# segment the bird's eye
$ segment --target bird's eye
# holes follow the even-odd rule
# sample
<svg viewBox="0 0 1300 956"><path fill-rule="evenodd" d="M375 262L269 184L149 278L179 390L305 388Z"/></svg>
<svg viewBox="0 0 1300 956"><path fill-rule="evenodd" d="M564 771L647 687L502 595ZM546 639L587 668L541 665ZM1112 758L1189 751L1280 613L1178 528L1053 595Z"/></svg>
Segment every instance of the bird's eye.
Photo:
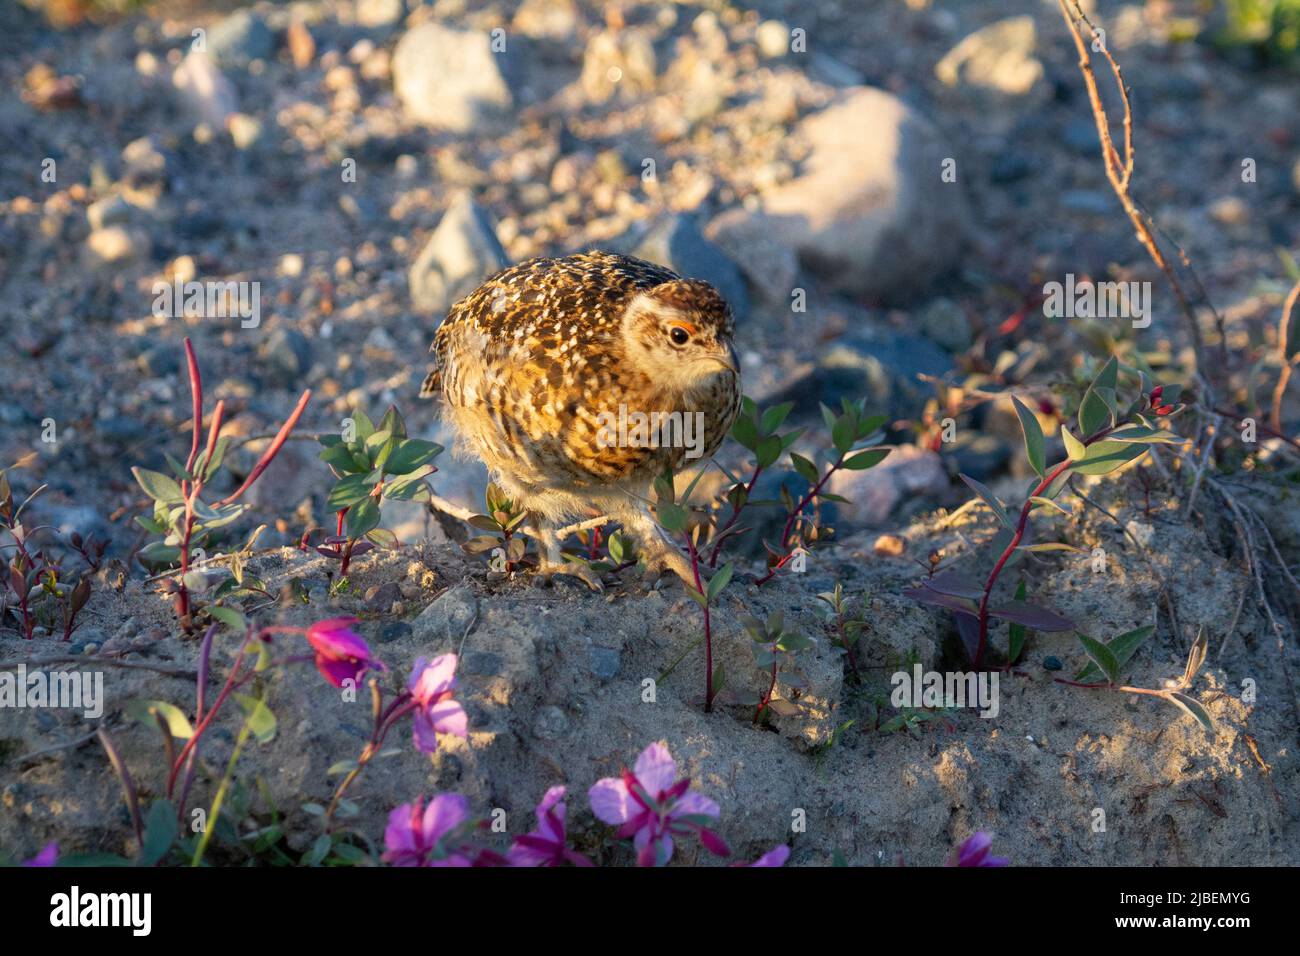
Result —
<svg viewBox="0 0 1300 956"><path fill-rule="evenodd" d="M670 332L670 339L676 345L681 346L686 344L690 339L689 333L683 328L679 326L674 326Z"/></svg>

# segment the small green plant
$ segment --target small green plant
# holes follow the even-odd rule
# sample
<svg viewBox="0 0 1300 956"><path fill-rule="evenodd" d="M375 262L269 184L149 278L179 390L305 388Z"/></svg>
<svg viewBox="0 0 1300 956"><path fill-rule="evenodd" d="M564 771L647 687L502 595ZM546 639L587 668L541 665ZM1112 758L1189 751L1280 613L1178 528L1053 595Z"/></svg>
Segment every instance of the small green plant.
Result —
<svg viewBox="0 0 1300 956"><path fill-rule="evenodd" d="M741 620L754 643L753 651L759 668L770 669L770 683L757 704L753 720L757 723L770 713L785 715L798 712L798 707L789 701L774 699L780 664L786 656L795 654L813 646L813 641L798 633L785 629L783 613L775 611L764 622L747 615ZM798 681L787 674L786 683L798 687Z"/></svg>
<svg viewBox="0 0 1300 956"><path fill-rule="evenodd" d="M1121 368L1114 356L1107 360L1084 391L1076 416L1080 439L1063 422L1060 433L1067 453L1065 459L1049 467L1046 460L1046 441L1035 414L1021 401L1012 396L1022 429L1028 461L1036 476L1016 517L1012 518L1005 504L986 486L964 474L962 479L990 509L1002 527L993 543L993 552L1000 555L983 583L951 568L926 577L919 586L903 592L915 600L952 610L967 655L976 670L984 663L991 619L1044 632L1073 630L1073 623L1053 611L1024 601L1021 589L1013 601L993 603L994 589L1003 571L1030 552L1081 550L1060 542L1032 542L1030 515L1046 511L1071 513L1056 500L1066 491L1071 474L1105 475L1140 459L1155 443L1183 443L1187 440L1160 425L1180 412L1181 385L1154 385L1145 369L1124 367L1124 382L1137 393L1122 407L1119 402Z"/></svg>
<svg viewBox="0 0 1300 956"><path fill-rule="evenodd" d="M392 531L380 527L382 501L428 501L432 495L426 479L438 470L431 462L445 449L436 443L408 437L404 419L395 407L390 406L377 427L364 412L356 411L345 421L342 433L317 436L322 448L320 459L328 465L336 481L327 498L328 506L336 512L336 533L315 547L317 552L340 561L340 579L346 578L352 559L374 547L395 548L399 543Z"/></svg>
<svg viewBox="0 0 1300 956"><path fill-rule="evenodd" d="M854 679L858 679L858 665L855 649L866 625L865 599L859 601L855 610L851 600L845 598L841 583L837 581L833 591L820 593L816 596L823 603L815 607L825 618L836 648L846 657L850 673Z"/></svg>
<svg viewBox="0 0 1300 956"><path fill-rule="evenodd" d="M233 492L211 505L202 499L203 490L220 472L230 439L219 437L225 410L224 401L217 402L204 437L203 392L201 376L192 343L187 337L184 342L192 406L192 437L189 455L184 465L169 455L164 455L175 477L138 467L131 468L138 483L154 504L151 517L137 516L136 521L149 532L163 537L140 549L139 558L147 567L179 566L163 577L162 590L173 597L177 617L186 633L194 633L197 623L192 593L213 586L215 569L191 570L192 562L203 555L215 539L215 533L237 520L249 507L237 502L259 478L279 452L300 419L311 397L310 389L303 392L298 403L240 486Z"/></svg>
<svg viewBox="0 0 1300 956"><path fill-rule="evenodd" d="M518 502L511 499L494 483L489 483L485 491L485 501L486 513L471 515L467 520L471 526L488 534L473 536L461 546L469 554L489 554L489 565L492 570L509 573L514 571L524 559L527 547L527 539L519 533L528 511Z"/></svg>
<svg viewBox="0 0 1300 956"><path fill-rule="evenodd" d="M1110 690L1164 699L1195 719L1212 737L1215 733L1213 722L1203 705L1187 693L1204 663L1208 646L1203 626L1191 647L1182 677L1165 688L1144 688L1121 685L1120 678L1136 652L1154 633L1154 625L1148 625L1118 635L1104 643L1080 633L1076 635L1088 660L1073 680L1057 678L1057 683L1089 689Z"/></svg>
<svg viewBox="0 0 1300 956"><path fill-rule="evenodd" d="M1223 0L1223 27L1214 35L1214 43L1223 48L1244 47L1253 51L1262 59L1275 62L1294 62L1300 51L1300 0Z"/></svg>
<svg viewBox="0 0 1300 956"><path fill-rule="evenodd" d="M870 469L885 459L893 449L873 447L884 441L885 415L866 415L864 398L854 402L843 398L839 414L822 404L820 410L831 438L831 450L825 453L821 464L789 450L803 433L803 428L783 434L777 433L793 406L789 402L762 411L747 396L731 432L734 439L756 456L748 483L736 480L726 496L732 511L713 536L710 566L715 566L720 549L727 539L743 530L734 527L746 507L768 503L751 499L758 476L788 452L791 468L808 483L809 489L797 502L783 485L780 498L787 515L778 543L763 542L768 552L767 573L756 582L763 585L797 556L806 552L825 530L819 523L815 510L822 502L847 502L844 498L824 490L835 471Z"/></svg>
<svg viewBox="0 0 1300 956"><path fill-rule="evenodd" d="M77 573L65 567L62 559L47 548L32 547L33 536L50 529L46 526L25 527L22 522L23 511L45 488L41 485L16 506L6 470L0 468L0 530L6 531L12 542L0 545L0 549L14 549L11 557L0 561L0 622L4 621L7 613L12 613L25 639L33 639L37 627L43 627L51 634L60 633L64 641L70 640L79 614L92 594L89 572ZM92 539L85 541L75 532L71 539L73 549L80 553L91 571L102 554L106 543Z"/></svg>

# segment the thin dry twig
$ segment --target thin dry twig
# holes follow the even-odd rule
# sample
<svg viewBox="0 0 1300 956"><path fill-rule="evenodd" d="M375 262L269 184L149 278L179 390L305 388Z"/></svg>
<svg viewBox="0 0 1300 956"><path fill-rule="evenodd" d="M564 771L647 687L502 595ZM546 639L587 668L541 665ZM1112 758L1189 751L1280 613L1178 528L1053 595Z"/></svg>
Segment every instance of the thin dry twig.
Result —
<svg viewBox="0 0 1300 956"><path fill-rule="evenodd" d="M1079 56L1078 65L1082 75L1101 143L1104 168L1113 190L1134 227L1137 238L1166 278L1185 318L1192 341L1198 375L1204 379L1207 366L1204 360L1202 336L1194 310L1175 271L1169 263L1143 213L1129 193L1134 166L1134 152L1132 138L1132 110L1127 88L1123 80L1121 68L1103 43L1094 44L1109 65L1123 107L1124 152L1122 157L1114 144L1110 131L1110 120L1102 100L1087 44L1080 26L1084 23L1095 39L1099 38L1099 31L1083 11L1078 0L1057 0Z"/></svg>

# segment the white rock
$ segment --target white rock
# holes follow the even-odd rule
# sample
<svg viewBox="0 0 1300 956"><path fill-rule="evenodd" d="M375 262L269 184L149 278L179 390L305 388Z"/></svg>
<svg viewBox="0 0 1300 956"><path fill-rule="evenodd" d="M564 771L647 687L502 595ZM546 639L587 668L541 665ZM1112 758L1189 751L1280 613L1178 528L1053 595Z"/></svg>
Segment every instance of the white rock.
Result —
<svg viewBox="0 0 1300 956"><path fill-rule="evenodd" d="M434 127L466 133L487 118L505 114L513 106L513 98L504 73L505 55L492 52L490 34L480 31L463 31L428 22L408 31L398 43L392 61L394 89L405 110L413 119Z"/></svg>
<svg viewBox="0 0 1300 956"><path fill-rule="evenodd" d="M472 291L484 278L508 264L508 258L497 237L491 220L487 213L475 204L468 191L461 191L453 198L447 211L409 271L408 278L411 300L416 308L434 311L444 311L458 299Z"/></svg>

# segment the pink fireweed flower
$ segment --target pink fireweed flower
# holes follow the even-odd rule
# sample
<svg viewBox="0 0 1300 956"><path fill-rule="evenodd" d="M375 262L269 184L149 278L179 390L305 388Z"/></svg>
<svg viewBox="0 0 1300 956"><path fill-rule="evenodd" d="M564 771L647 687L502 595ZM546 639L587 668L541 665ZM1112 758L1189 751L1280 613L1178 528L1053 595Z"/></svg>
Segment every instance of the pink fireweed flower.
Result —
<svg viewBox="0 0 1300 956"><path fill-rule="evenodd" d="M315 652L315 663L320 674L335 687L342 687L345 680L359 682L366 669L381 671L386 669L383 664L372 658L370 650L363 639L350 628L358 619L350 617L339 617L318 622L307 628L306 637Z"/></svg>
<svg viewBox="0 0 1300 956"><path fill-rule="evenodd" d="M408 682L408 689L416 706L413 715L413 734L416 747L427 754L437 752L439 734L449 734L465 738L467 734L467 716L462 706L452 698L456 683L455 671L458 663L456 654L444 654L427 663L423 657L417 659Z"/></svg>
<svg viewBox="0 0 1300 956"><path fill-rule="evenodd" d="M676 779L676 766L667 747L654 742L638 756L634 773L624 769L621 779L604 778L591 787L588 794L592 810L596 817L607 823L621 825L618 834L620 838L632 837L640 866L661 866L668 863L673 853L673 837L696 832L704 847L714 854L724 856L730 853L724 841L706 826L720 817L719 805L703 795L689 791L690 778Z"/></svg>
<svg viewBox="0 0 1300 956"><path fill-rule="evenodd" d="M770 868L783 867L790 855L790 847L784 844L780 844L758 858L747 866L751 868ZM734 864L743 866L747 864Z"/></svg>
<svg viewBox="0 0 1300 956"><path fill-rule="evenodd" d="M526 835L517 838L508 852L509 862L515 866L559 866L566 862L579 866L593 866L587 857L567 847L565 822L566 808L564 801L566 789L563 785L550 788L536 808L537 828Z"/></svg>
<svg viewBox="0 0 1300 956"><path fill-rule="evenodd" d="M423 810L420 799L391 810L384 834L386 849L382 860L396 866L467 867L474 863L472 850L465 846L463 839L469 814L467 800L459 794L437 794Z"/></svg>
<svg viewBox="0 0 1300 956"><path fill-rule="evenodd" d="M957 850L955 862L949 865L960 867L1001 867L1009 865L1009 859L1001 857L989 856L992 840L991 836L980 830L964 841Z"/></svg>
<svg viewBox="0 0 1300 956"><path fill-rule="evenodd" d="M22 863L22 867L51 867L55 866L59 855L57 841L51 841L38 853L32 858Z"/></svg>

